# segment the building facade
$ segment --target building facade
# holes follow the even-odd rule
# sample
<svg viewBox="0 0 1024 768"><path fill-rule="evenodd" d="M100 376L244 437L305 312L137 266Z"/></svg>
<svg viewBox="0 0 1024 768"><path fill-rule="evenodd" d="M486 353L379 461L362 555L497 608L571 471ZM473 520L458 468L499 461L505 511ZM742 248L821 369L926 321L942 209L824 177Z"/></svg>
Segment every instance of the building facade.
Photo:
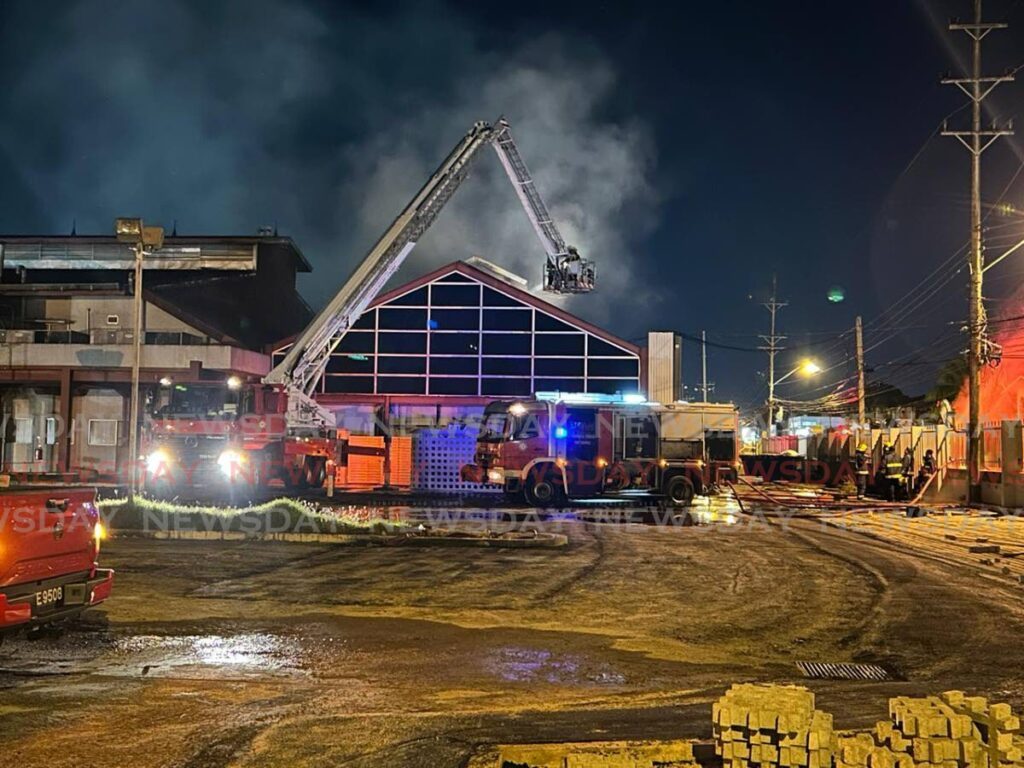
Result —
<svg viewBox="0 0 1024 768"><path fill-rule="evenodd" d="M101 476L117 472L127 454L127 429L133 349L134 253L113 237L60 237L0 236L0 471L55 473L92 470ZM269 371L271 343L304 327L312 314L295 289L296 274L311 268L289 237L170 237L145 263L143 287L145 334L140 376L144 399L158 397L162 387L223 380L230 376L257 378Z"/></svg>
<svg viewBox="0 0 1024 768"><path fill-rule="evenodd" d="M379 296L340 341L319 384L317 401L334 411L338 425L357 435L403 435L412 437L412 486L418 490L456 492L481 491L485 488L459 480L459 467L473 458L478 421L486 404L497 399L527 398L538 392L634 394L646 391L646 350L593 325L528 292L523 281L493 265L477 259L449 264ZM274 351L277 360L287 352L287 344Z"/></svg>
<svg viewBox="0 0 1024 768"><path fill-rule="evenodd" d="M352 416L386 405L397 413L415 410L455 416L499 398L528 397L539 391L585 392L608 394L645 391L645 349L617 337L529 293L501 271L478 260L474 263L454 262L381 295L361 316L337 346L319 386L318 401L334 410L341 421L352 422ZM274 351L278 359L289 349L286 345Z"/></svg>

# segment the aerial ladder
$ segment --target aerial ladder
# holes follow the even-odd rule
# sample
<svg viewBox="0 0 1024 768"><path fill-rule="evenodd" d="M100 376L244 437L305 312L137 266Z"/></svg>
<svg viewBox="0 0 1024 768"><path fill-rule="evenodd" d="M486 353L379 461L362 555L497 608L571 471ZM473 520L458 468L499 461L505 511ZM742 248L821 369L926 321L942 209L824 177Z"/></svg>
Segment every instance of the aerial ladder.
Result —
<svg viewBox="0 0 1024 768"><path fill-rule="evenodd" d="M398 269L467 176L479 149L488 144L494 149L547 255L543 279L544 290L559 294L575 294L590 292L595 286L595 269L592 261L582 258L575 248L567 246L538 192L531 176L513 140L507 121L501 118L495 123L477 122L450 153L426 183L380 238L337 293L299 336L280 363L264 377L264 383L284 389L288 396L288 419L290 431L296 434L321 430L334 426L333 414L315 402L313 394L337 345Z"/></svg>

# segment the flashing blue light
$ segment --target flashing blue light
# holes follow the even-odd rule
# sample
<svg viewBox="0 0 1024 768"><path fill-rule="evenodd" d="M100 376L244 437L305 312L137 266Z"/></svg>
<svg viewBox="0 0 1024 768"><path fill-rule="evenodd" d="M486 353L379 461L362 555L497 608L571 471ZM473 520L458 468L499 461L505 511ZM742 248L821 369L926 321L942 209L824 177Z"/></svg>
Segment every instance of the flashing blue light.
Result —
<svg viewBox="0 0 1024 768"><path fill-rule="evenodd" d="M435 319L431 318L428 322L427 326L429 330L437 330L439 327L439 322Z"/></svg>
<svg viewBox="0 0 1024 768"><path fill-rule="evenodd" d="M566 427L562 426L557 426L554 431L554 435L556 439L564 439L568 436L568 431Z"/></svg>

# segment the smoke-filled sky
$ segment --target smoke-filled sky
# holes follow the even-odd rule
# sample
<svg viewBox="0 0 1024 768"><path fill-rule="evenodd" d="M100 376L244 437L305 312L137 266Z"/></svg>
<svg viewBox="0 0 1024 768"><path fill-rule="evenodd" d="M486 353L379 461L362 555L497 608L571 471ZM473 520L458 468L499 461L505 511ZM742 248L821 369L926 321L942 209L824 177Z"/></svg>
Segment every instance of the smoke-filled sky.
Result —
<svg viewBox="0 0 1024 768"><path fill-rule="evenodd" d="M847 375L849 343L833 337L863 313L874 374L916 392L928 388L933 365L958 349L954 322L965 314L965 274L952 275L896 323L882 312L949 258L967 237L968 157L954 140L935 135L939 122L964 99L937 79L956 68L967 42L944 30L948 15L969 13L967 0L840 2L589 3L408 3L162 0L150 2L7 0L0 5L0 173L0 231L26 233L108 232L115 216L136 213L185 234L247 234L269 224L294 237L316 269L300 286L313 306L324 301L473 121L505 116L567 240L599 263L600 290L571 300L568 308L632 340L655 328L710 333L710 375L720 395L746 402L763 397L765 355L753 351L768 323L762 301L774 271L787 306L779 315L780 328L791 337L780 368L812 353L830 368L819 382L790 387L786 395L801 396ZM453 259L481 255L537 282L544 256L495 158L489 152L402 269L401 280ZM987 16L1009 19L1014 29L993 33L985 58L995 72L1024 62L1024 3L988 0ZM1005 140L986 154L986 201L1002 200L1024 209L1024 181L1017 183L1019 156ZM1001 86L990 102L994 115L1010 117L1019 109L1021 85ZM992 253L1024 229L1017 214L1002 213L992 237ZM994 269L991 296L1004 295L1023 273L1010 259L1002 276ZM699 350L687 345L684 379L697 383ZM847 299L835 305L825 298L831 286L841 286Z"/></svg>

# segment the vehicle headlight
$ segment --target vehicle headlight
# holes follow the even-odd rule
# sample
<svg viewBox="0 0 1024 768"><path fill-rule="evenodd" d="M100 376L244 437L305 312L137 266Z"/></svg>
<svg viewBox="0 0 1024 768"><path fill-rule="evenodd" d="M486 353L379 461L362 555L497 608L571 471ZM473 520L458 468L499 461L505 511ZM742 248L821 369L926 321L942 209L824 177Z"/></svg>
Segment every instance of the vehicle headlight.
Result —
<svg viewBox="0 0 1024 768"><path fill-rule="evenodd" d="M171 457L169 452L162 448L155 450L145 457L146 468L151 472L155 472L161 468L165 468L169 466L171 462Z"/></svg>
<svg viewBox="0 0 1024 768"><path fill-rule="evenodd" d="M246 459L245 454L238 451L229 449L222 452L219 456L217 462L222 472L226 475L230 476L234 471L245 463Z"/></svg>
<svg viewBox="0 0 1024 768"><path fill-rule="evenodd" d="M493 469L488 470L487 475L489 482L494 483L501 483L504 481L504 477L503 472L499 469Z"/></svg>

